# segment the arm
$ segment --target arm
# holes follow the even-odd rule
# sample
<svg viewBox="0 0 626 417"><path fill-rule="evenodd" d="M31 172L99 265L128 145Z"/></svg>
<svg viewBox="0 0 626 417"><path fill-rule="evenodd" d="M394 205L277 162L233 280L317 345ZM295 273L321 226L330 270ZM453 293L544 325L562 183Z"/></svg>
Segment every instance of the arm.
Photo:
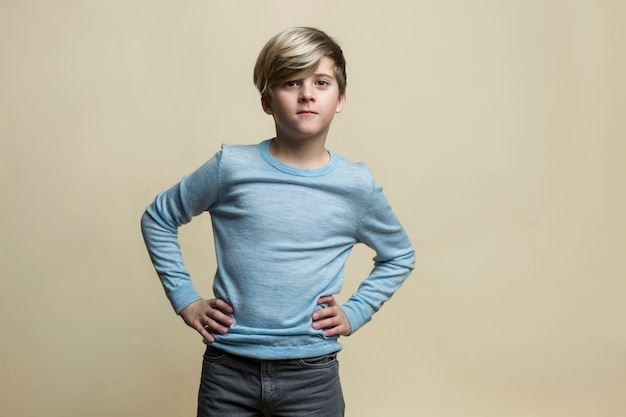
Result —
<svg viewBox="0 0 626 417"><path fill-rule="evenodd" d="M415 257L414 250L403 228L394 214L379 185L373 184L371 203L365 212L360 224L358 235L359 240L375 251L374 267L370 274L360 285L356 293L352 295L342 307L350 323L350 332L354 332L368 322L372 317L403 283L414 267Z"/></svg>
<svg viewBox="0 0 626 417"><path fill-rule="evenodd" d="M195 329L208 340L213 341L205 327L212 331L224 333L233 320L224 314L232 312L232 307L222 300L202 300L193 287L189 274L184 265L178 239L178 228L187 223L195 216L207 211L216 200L219 193L217 174L221 154L219 153L193 173L184 177L178 184L159 194L146 209L141 220L141 228L145 243L154 267L160 279L167 296L175 310L189 326Z"/></svg>

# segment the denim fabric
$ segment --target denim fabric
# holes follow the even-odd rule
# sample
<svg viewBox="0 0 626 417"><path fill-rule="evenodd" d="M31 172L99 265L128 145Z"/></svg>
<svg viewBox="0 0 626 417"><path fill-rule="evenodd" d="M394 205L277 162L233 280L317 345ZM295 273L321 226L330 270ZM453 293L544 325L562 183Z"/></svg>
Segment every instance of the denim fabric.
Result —
<svg viewBox="0 0 626 417"><path fill-rule="evenodd" d="M229 354L209 345L204 355L201 379L198 398L198 417L344 417L344 401L339 376L339 364L335 353L314 358L287 360L261 360L246 358Z"/></svg>

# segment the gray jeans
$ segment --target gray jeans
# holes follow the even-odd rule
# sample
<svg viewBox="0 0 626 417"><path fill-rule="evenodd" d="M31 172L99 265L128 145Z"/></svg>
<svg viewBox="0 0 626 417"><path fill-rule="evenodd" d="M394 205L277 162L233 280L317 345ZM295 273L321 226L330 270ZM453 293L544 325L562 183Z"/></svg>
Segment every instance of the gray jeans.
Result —
<svg viewBox="0 0 626 417"><path fill-rule="evenodd" d="M198 398L198 417L344 417L344 401L339 376L339 365L335 354L305 359L283 360L258 360L231 355L209 345L204 355L201 379Z"/></svg>

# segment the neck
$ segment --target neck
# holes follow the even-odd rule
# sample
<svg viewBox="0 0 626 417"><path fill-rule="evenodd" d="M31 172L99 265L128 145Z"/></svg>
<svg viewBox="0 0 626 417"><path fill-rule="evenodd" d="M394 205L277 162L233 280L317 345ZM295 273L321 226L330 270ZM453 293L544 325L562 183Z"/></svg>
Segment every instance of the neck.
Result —
<svg viewBox="0 0 626 417"><path fill-rule="evenodd" d="M271 154L278 160L283 163L292 167L302 169L314 169L321 168L330 162L330 155L326 149L324 141L299 141L291 142L276 136L272 141L269 149Z"/></svg>

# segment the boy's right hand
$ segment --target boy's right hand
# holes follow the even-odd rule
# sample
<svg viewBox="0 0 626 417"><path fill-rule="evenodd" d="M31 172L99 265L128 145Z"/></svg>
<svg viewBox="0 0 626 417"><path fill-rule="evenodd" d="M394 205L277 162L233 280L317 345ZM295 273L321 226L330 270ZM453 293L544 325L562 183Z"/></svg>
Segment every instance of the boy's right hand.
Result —
<svg viewBox="0 0 626 417"><path fill-rule="evenodd" d="M228 332L230 327L236 321L228 315L235 311L231 305L220 299L213 299L207 300L201 299L190 304L182 310L179 314L186 324L196 330L208 343L212 343L216 340L211 333L215 333L224 334Z"/></svg>

